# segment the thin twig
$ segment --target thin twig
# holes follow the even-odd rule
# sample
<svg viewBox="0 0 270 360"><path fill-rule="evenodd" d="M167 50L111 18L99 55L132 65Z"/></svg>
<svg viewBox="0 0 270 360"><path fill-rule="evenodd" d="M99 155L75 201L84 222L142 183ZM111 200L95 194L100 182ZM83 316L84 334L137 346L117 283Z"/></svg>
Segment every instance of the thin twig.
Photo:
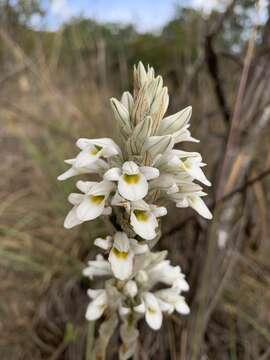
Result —
<svg viewBox="0 0 270 360"><path fill-rule="evenodd" d="M250 68L254 52L257 32L257 25L255 25L252 30L252 34L248 43L247 51L244 62L244 66L239 86L236 100L229 133L224 159L221 171L220 178L218 186L217 197L222 197L225 180L225 174L232 158L234 151L238 138L240 118L242 104Z"/></svg>

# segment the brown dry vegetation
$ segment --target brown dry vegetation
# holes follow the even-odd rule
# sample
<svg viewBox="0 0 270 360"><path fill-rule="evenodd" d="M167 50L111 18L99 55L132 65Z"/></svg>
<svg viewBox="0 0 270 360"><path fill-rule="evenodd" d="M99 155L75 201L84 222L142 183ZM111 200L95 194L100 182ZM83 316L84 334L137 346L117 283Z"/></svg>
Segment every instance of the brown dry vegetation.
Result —
<svg viewBox="0 0 270 360"><path fill-rule="evenodd" d="M96 137L113 134L114 126L108 103L109 96L118 94L120 86L98 86L92 75L95 70L94 64L85 77L85 64L78 60L73 72L57 64L57 51L49 62L41 48L37 48L35 60L29 58L5 31L1 31L2 43L13 64L0 75L0 147L1 153L0 174L0 295L0 360L85 359L86 347L93 338L84 317L87 302L86 289L88 285L80 273L87 260L93 256L92 241L101 232L106 233L106 225L100 220L80 226L71 231L63 229L63 220L68 208L67 195L74 187L74 181L59 185L55 177L64 170L63 160L75 154L74 142L79 136ZM190 210L171 208L163 227L164 236L159 244L159 249L168 249L172 263L181 265L192 288L187 299L191 307L191 315L186 318L174 315L166 319L160 332L154 333L142 322L140 326L141 333L138 359L155 359L266 360L270 358L270 301L269 190L270 146L269 103L270 93L269 54L254 59L256 51L252 51L252 65L248 75L248 82L241 96L240 106L241 115L232 116L233 132L230 137L215 97L215 91L204 60L194 82L185 92L189 78L176 92L167 76L167 83L173 92L170 113L188 104L193 105L192 129L194 136L201 139L200 145L187 146L189 150L200 151L208 164L207 173L213 184L208 201L214 212L214 220L210 223L199 218ZM233 113L241 76L248 69L228 60L220 64L229 71L230 83L225 83L228 101ZM117 333L112 340L108 358L115 358L119 341ZM228 198L215 202L218 184L223 195L233 192ZM221 183L218 176L224 163L224 153L228 159ZM223 231L228 237L226 245L218 247ZM269 22L264 43L269 46ZM225 144L229 137L229 156L225 151Z"/></svg>

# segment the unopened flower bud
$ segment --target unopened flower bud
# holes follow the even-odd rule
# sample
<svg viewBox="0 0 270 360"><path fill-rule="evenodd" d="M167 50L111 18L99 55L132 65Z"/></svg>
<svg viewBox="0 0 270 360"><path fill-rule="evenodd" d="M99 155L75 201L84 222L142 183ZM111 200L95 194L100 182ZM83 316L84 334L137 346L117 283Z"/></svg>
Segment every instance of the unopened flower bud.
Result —
<svg viewBox="0 0 270 360"><path fill-rule="evenodd" d="M124 287L123 291L125 295L132 297L132 298L136 296L138 292L138 290L136 282L132 280L129 280Z"/></svg>

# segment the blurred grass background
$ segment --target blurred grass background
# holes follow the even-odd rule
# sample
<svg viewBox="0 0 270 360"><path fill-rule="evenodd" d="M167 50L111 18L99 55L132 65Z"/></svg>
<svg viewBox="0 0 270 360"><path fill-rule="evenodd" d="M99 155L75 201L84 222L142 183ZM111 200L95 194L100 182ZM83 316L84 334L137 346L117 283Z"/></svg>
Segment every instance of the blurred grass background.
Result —
<svg viewBox="0 0 270 360"><path fill-rule="evenodd" d="M200 144L187 145L184 149L201 152L208 166L206 172L213 184L207 199L215 214L212 224L201 219L190 210L171 208L163 227L164 235L159 244L159 249L168 249L173 264L180 264L191 285L188 301L191 306L191 316L185 318L175 315L165 320L162 331L153 334L144 323L140 324L141 333L139 359L270 360L270 317L269 208L270 128L269 124L270 82L269 70L270 48L270 20L267 6L265 19L256 25L256 36L253 36L256 15L255 2L250 0L231 1L223 12L214 11L206 18L204 13L193 7L176 6L174 17L157 32L138 32L134 25L103 23L83 17L73 18L54 31L38 30L30 24L34 14L45 16L41 1L0 1L0 175L0 360L31 359L85 359L87 330L88 325L84 319L87 298L85 294L88 285L81 275L81 269L93 255L92 242L100 232L106 234L106 226L99 220L68 230L63 229L63 221L69 207L66 197L74 188L74 179L60 184L55 179L66 168L62 160L75 155L74 141L79 137L113 136L115 130L108 99L112 96L118 96L132 85L132 66L140 60L153 66L163 76L170 93L170 114L190 104L193 108L192 125L193 135L201 140ZM231 140L230 126L233 131L234 138L228 170L222 173L227 142ZM215 202L219 186L223 181L224 194L236 192L225 201ZM115 358L119 340L115 335L107 358ZM248 71L246 85L237 103L240 81ZM253 46L249 67L246 53ZM235 108L240 104L241 112L235 115Z"/></svg>

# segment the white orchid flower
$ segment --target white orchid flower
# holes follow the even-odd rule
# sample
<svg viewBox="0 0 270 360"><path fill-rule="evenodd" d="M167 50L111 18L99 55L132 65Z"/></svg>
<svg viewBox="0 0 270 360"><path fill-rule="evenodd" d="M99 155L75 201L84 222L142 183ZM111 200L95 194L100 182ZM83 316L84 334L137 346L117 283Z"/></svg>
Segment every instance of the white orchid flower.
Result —
<svg viewBox="0 0 270 360"><path fill-rule="evenodd" d="M103 314L106 308L107 308L108 302L106 291L104 289L96 290L89 289L87 292L88 296L92 299L93 299L90 303L87 308L86 315L86 319L90 321L94 321L100 318Z"/></svg>
<svg viewBox="0 0 270 360"><path fill-rule="evenodd" d="M170 288L166 289L163 289L155 292L154 295L157 297L161 310L170 314L175 310L179 313L184 315L189 314L190 310L188 306L185 301L184 297L180 295L178 291L174 288Z"/></svg>
<svg viewBox="0 0 270 360"><path fill-rule="evenodd" d="M91 139L83 138L77 139L76 145L82 150L77 156L75 162L75 166L78 168L88 166L97 161L100 157L109 158L116 155L121 155L121 151L119 147L113 140L109 138Z"/></svg>
<svg viewBox="0 0 270 360"><path fill-rule="evenodd" d="M145 166L139 167L134 161L128 161L123 164L122 169L116 167L109 170L104 174L104 179L110 181L118 181L118 191L121 196L128 200L132 201L136 201L142 199L147 195L148 191L148 180L149 180L159 177L159 170L155 168L149 166Z"/></svg>
<svg viewBox="0 0 270 360"><path fill-rule="evenodd" d="M156 229L158 227L158 223L157 218L158 218L167 214L167 211L165 207L160 207L153 205L149 205L142 200L140 200L132 203L132 209L130 217L130 222L133 229L139 236L146 240L152 240L157 236Z"/></svg>
<svg viewBox="0 0 270 360"><path fill-rule="evenodd" d="M115 277L121 280L128 279L131 275L133 270L133 266L134 256L137 254L141 254L149 250L147 245L139 245L135 239L129 239L124 232L116 232L113 238L113 244L111 249L108 260L110 262L112 271Z"/></svg>
<svg viewBox="0 0 270 360"><path fill-rule="evenodd" d="M144 292L142 296L140 305L134 307L134 310L139 313L145 314L145 319L147 323L153 330L157 330L161 328L163 318L161 309L158 300L154 294L150 292Z"/></svg>
<svg viewBox="0 0 270 360"><path fill-rule="evenodd" d="M104 180L99 183L98 182L84 181L78 181L76 185L84 194L80 194L74 193L70 194L68 199L70 203L75 206L70 211L67 216L64 223L64 227L69 229L85 221L92 220L103 214L106 215L110 214L111 210L110 207L105 208L106 201L114 187L114 184L105 180Z"/></svg>
<svg viewBox="0 0 270 360"><path fill-rule="evenodd" d="M173 193L168 196L176 203L176 207L182 208L191 207L196 211L203 217L207 219L212 219L212 215L211 213L201 198L202 197L207 195L207 194L203 192L201 187L199 185L192 183L188 184L182 184L179 188L179 192Z"/></svg>
<svg viewBox="0 0 270 360"><path fill-rule="evenodd" d="M171 154L171 158L169 161L169 166L172 166L173 168L177 168L189 174L191 178L199 181L205 185L207 186L211 186L211 184L204 174L202 170L200 168L206 165L202 162L202 158L200 154L196 152L188 152L180 150L172 150L170 156Z"/></svg>
<svg viewBox="0 0 270 360"><path fill-rule="evenodd" d="M88 267L86 267L83 271L83 275L88 277L91 279L92 279L96 276L105 276L112 275L111 268L111 267L108 261L104 259L102 255L100 255L100 254L96 256L96 260L92 260L88 262Z"/></svg>
<svg viewBox="0 0 270 360"><path fill-rule="evenodd" d="M115 277L121 280L127 279L132 273L133 265L134 253L130 246L130 242L128 236L123 232L117 232L114 236L113 246L110 252L108 259L111 265L112 272L114 273Z"/></svg>
<svg viewBox="0 0 270 360"><path fill-rule="evenodd" d="M76 158L72 159L64 160L66 161L64 162L72 166L70 168L62 174L57 177L58 181L62 181L74 176L84 174L97 173L101 175L109 169L108 163L101 159L98 159L90 164L86 166L81 167L77 167L75 164L76 162Z"/></svg>
<svg viewBox="0 0 270 360"><path fill-rule="evenodd" d="M172 286L181 291L187 291L189 290L189 286L186 280L185 279L185 275L181 272L181 268L178 266L173 266L171 265L169 260L163 260L151 267L147 270L148 279L149 283L153 285L160 282L168 285Z"/></svg>

